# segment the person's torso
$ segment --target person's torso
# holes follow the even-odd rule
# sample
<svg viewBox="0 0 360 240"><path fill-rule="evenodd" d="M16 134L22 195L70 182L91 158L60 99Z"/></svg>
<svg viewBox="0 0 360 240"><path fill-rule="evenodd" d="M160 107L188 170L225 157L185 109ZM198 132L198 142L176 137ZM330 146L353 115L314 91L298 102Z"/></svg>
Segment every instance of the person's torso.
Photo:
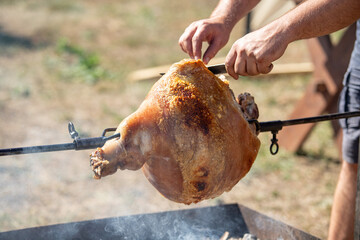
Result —
<svg viewBox="0 0 360 240"><path fill-rule="evenodd" d="M360 19L359 19L356 24L357 24L356 33L356 38L355 40L353 49L348 68L344 78L343 84L344 86L348 86L352 88L360 89Z"/></svg>
<svg viewBox="0 0 360 240"><path fill-rule="evenodd" d="M349 65L349 68L354 68L360 70L360 18L357 22L356 35L356 39L354 45L353 51L351 57Z"/></svg>

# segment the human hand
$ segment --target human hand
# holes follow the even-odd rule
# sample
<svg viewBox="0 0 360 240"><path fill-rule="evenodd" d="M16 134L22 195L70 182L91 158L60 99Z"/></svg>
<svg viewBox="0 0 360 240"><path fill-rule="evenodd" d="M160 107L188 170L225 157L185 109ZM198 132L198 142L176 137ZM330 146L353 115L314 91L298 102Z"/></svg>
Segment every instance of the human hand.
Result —
<svg viewBox="0 0 360 240"><path fill-rule="evenodd" d="M272 62L276 60L282 56L289 42L286 35L276 31L276 26L267 26L251 33L250 33L239 39L234 43L226 58L225 64L228 74L237 80L239 75L248 76L252 76L260 74L267 74L272 70L273 66Z"/></svg>
<svg viewBox="0 0 360 240"><path fill-rule="evenodd" d="M211 18L205 19L194 22L188 26L184 32L181 36L179 40L179 44L183 51L187 53L191 58L201 59L202 51L202 43L206 41L209 45L205 52L203 56L203 60L206 65L228 41L229 37L232 27L225 23L224 19L220 17L213 17Z"/></svg>

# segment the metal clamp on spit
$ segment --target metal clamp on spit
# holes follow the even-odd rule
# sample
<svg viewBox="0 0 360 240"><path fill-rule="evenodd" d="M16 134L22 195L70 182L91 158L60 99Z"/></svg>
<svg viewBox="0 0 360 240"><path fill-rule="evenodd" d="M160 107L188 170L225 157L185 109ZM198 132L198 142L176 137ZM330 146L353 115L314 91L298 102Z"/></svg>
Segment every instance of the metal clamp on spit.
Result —
<svg viewBox="0 0 360 240"><path fill-rule="evenodd" d="M271 132L273 136L272 136L270 148L270 153L274 155L278 153L279 148L277 136L278 133L283 127L288 126L302 124L312 123L324 121L340 119L344 118L359 117L360 115L360 111L355 111L351 112L337 113L324 115L313 117L301 118L282 121L279 120L275 121L259 122L256 120L249 120L248 122L251 124L255 124L257 132Z"/></svg>
<svg viewBox="0 0 360 240"><path fill-rule="evenodd" d="M118 138L120 137L120 133L117 133L108 137L104 136L109 132L112 132L116 130L116 128L108 128L104 129L101 137L87 138L80 138L78 132L76 131L73 123L69 121L68 128L71 138L75 140L71 143L57 144L49 145L45 145L26 147L12 148L4 149L0 149L0 156L23 154L35 153L44 152L61 151L66 150L80 150L91 149L104 146L105 142L111 139Z"/></svg>

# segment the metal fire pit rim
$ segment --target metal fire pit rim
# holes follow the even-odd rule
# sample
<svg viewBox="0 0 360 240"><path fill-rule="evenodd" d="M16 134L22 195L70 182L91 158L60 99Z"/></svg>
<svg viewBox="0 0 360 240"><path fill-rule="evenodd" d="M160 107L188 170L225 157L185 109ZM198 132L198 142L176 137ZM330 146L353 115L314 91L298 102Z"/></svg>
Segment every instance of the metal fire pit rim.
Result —
<svg viewBox="0 0 360 240"><path fill-rule="evenodd" d="M99 239L100 236L103 239L114 239L113 224L121 226L121 223L130 223L134 224L135 229L138 230L139 226L146 230L146 239L176 239L164 234L162 237L152 237L154 235L152 227L159 225L164 224L163 219L165 215L171 219L184 220L185 224L191 227L198 224L200 228L208 227L212 231L216 232L216 237L211 239L218 239L225 231L229 231L231 237L241 237L246 233L250 233L255 235L262 240L271 239L300 239L320 240L318 238L298 229L237 203L198 207L141 214L128 215L116 217L94 219L76 222L60 223L51 225L34 227L8 231L0 233L0 239L23 239L24 235L28 239L56 239L55 236L62 236L57 239L73 239L74 236L78 239ZM171 236L175 236L182 233L180 227L180 231L174 230ZM210 214L214 219L207 222L208 218L205 214ZM129 236L125 233L133 233L126 228L123 236ZM224 213L223 219L216 219ZM210 225L201 226L204 222ZM75 235L69 235L72 230ZM91 233L92 229L96 232ZM239 229L245 227L247 229ZM169 231L166 227L165 231Z"/></svg>

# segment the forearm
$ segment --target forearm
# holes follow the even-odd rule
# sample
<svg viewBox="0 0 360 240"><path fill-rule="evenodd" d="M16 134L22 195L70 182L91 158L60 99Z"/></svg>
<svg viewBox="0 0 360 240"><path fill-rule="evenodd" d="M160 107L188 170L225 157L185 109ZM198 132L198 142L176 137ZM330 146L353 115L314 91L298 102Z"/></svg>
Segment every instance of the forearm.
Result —
<svg viewBox="0 0 360 240"><path fill-rule="evenodd" d="M217 6L212 13L210 17L211 18L221 18L225 25L231 29L234 27L237 22L251 11L260 1L261 0L220 0Z"/></svg>
<svg viewBox="0 0 360 240"><path fill-rule="evenodd" d="M225 63L227 71L233 78L237 79L239 75L250 75L265 74L270 72L272 68L272 63L283 55L289 43L297 40L321 36L334 32L355 22L360 16L360 0L307 0L302 3L281 17L260 29L246 35L235 42L227 55Z"/></svg>
<svg viewBox="0 0 360 240"><path fill-rule="evenodd" d="M360 18L360 0L307 0L288 13L271 23L265 27L275 30L275 32L282 32L285 38L288 43L298 40L321 36L334 32L351 24Z"/></svg>

